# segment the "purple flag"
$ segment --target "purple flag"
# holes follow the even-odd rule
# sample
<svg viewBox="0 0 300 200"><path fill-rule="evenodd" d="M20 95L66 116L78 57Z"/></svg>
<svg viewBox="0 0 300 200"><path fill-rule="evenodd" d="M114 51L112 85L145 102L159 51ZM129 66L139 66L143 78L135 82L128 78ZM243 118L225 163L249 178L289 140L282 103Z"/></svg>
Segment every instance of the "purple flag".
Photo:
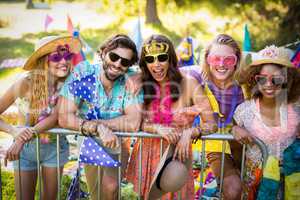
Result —
<svg viewBox="0 0 300 200"><path fill-rule="evenodd" d="M76 200L78 196L79 197L81 198L79 199L86 198L89 196L88 193L85 192L81 190L80 185L80 178L79 171L78 169L72 180L70 184L70 186L68 190L67 199L68 200Z"/></svg>
<svg viewBox="0 0 300 200"><path fill-rule="evenodd" d="M44 26L45 32L46 32L49 25L53 20L53 18L49 15L47 13L45 20Z"/></svg>
<svg viewBox="0 0 300 200"><path fill-rule="evenodd" d="M79 162L88 164L92 165L108 167L118 167L122 164L120 162L116 161L113 159L111 157L93 138L89 137L85 138L81 146L80 151Z"/></svg>

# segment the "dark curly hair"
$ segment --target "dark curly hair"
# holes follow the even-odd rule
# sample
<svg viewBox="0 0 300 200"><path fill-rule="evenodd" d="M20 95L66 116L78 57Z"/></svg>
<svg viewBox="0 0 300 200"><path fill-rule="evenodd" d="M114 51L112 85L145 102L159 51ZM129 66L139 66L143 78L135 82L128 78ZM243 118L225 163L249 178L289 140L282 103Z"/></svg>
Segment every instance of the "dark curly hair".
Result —
<svg viewBox="0 0 300 200"><path fill-rule="evenodd" d="M155 90L154 86L156 82L156 81L152 76L150 72L147 67L147 65L145 61L145 55L144 48L145 50L145 45L150 44L153 40L159 43L162 42L167 43L169 47L168 49L169 61L169 66L167 74L168 77L170 82L170 88L172 96L172 100L174 101L178 100L178 99L180 95L180 89L177 84L180 84L182 80L182 76L179 70L177 65L178 61L175 51L174 47L170 39L163 35L152 35L144 42L141 54L139 65L142 71L143 86L144 94L144 100L146 105L150 103L154 98L155 94Z"/></svg>
<svg viewBox="0 0 300 200"><path fill-rule="evenodd" d="M299 100L300 94L300 70L296 68L282 66L282 65L272 63L272 65L276 65L277 66L282 70L282 74L285 76L287 81L282 85L282 89L286 89L287 93L287 103L293 103ZM254 77L259 74L261 70L265 64L261 64L263 65L252 66L248 67L244 72L243 77L240 78L239 83L244 84L246 84L248 88L251 93L251 98L258 98L263 97L261 93L258 89L258 85L256 82Z"/></svg>

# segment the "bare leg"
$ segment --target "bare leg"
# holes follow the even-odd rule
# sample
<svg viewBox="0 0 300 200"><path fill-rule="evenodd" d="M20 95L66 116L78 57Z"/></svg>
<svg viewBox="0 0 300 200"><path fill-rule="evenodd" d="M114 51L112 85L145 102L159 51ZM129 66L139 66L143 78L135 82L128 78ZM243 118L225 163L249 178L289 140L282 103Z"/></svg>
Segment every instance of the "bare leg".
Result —
<svg viewBox="0 0 300 200"><path fill-rule="evenodd" d="M57 180L57 168L55 167L42 167L43 185L43 187L42 200L53 200L57 198L57 194L58 190L57 189L58 185ZM62 177L63 167L60 167L60 177Z"/></svg>
<svg viewBox="0 0 300 200"><path fill-rule="evenodd" d="M242 188L242 184L239 175L233 174L228 176L227 175L224 179L223 191L224 199L225 200L240 200L241 198Z"/></svg>
<svg viewBox="0 0 300 200"><path fill-rule="evenodd" d="M224 200L240 200L241 196L242 188L242 183L240 179L240 175L239 171L236 167L232 159L229 155L225 154L224 167L224 178L222 191L223 191ZM220 178L221 166L221 157L222 157L221 153L213 152L214 153L210 153L206 156L210 164L210 166L213 172L216 177Z"/></svg>
<svg viewBox="0 0 300 200"><path fill-rule="evenodd" d="M15 188L17 200L21 200L21 196L22 198L22 200L34 200L35 190L37 179L37 172L36 170L28 171L20 171L20 173L21 179L20 181L19 179L19 171L15 169L14 174L14 178ZM20 189L20 184L21 184L21 188ZM22 183L18 182L21 181ZM20 192L21 190L22 194Z"/></svg>
<svg viewBox="0 0 300 200"><path fill-rule="evenodd" d="M93 200L97 200L98 194L98 167L96 166L89 165L85 165L84 168L87 181L88 190L90 194L90 199Z"/></svg>

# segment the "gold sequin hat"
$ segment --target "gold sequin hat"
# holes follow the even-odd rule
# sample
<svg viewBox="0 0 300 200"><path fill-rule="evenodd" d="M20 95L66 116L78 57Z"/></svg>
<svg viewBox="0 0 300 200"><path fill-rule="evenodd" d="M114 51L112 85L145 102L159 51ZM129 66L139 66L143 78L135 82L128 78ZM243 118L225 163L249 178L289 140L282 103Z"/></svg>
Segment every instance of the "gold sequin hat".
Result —
<svg viewBox="0 0 300 200"><path fill-rule="evenodd" d="M150 44L145 44L144 47L144 51L145 55L154 55L164 53L168 53L169 45L167 43L163 42L158 42L154 40L152 40Z"/></svg>

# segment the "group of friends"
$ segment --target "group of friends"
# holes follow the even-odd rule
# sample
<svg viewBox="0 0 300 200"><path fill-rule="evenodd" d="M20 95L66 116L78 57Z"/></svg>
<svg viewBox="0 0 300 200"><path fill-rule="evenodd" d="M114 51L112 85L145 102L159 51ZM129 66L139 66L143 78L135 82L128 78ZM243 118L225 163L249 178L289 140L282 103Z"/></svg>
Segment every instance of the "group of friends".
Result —
<svg viewBox="0 0 300 200"><path fill-rule="evenodd" d="M19 119L24 127L16 127L0 120L0 130L14 135L14 141L5 154L5 162L14 160L16 199L34 199L37 177L36 138L38 134L41 142L40 148L43 186L42 199L57 199L57 176L61 176L64 165L68 162L69 150L68 142L65 136L60 136L59 144L60 158L60 173L57 172L56 136L44 132L56 126L78 131L80 135L77 139L80 146L85 137L94 137L115 160L122 149L122 176L129 182L133 183L135 192L141 191L142 199L177 199L179 194L183 200L194 200L194 183L192 171L192 142L205 135L217 132L233 134L235 140L226 143L224 169L223 198L227 200L241 199L242 192L247 199L256 199L259 182L263 175L257 175L257 169L263 170L259 158L261 156L256 145L252 145L253 138L258 138L266 144L270 155L282 163L284 150L292 144L300 134L300 111L299 107L300 85L300 71L290 62L289 53L286 49L272 45L260 50L255 57L250 54L243 59L241 50L238 44L231 36L224 34L217 35L205 49L204 58L201 66L179 68L176 54L173 43L165 35L153 35L144 41L140 56L135 44L127 35L117 34L105 41L98 49L99 63L91 64L86 60L72 67L72 59L81 47L80 39L69 36L48 36L41 39L36 45L36 49L24 65L24 69L28 71L20 80L16 81L0 99L0 113L4 112L9 106L15 103L19 106ZM153 177L156 175L161 153L169 149L172 144L172 159L186 164L188 176L179 193L162 192L162 197L152 193ZM116 199L118 195L118 168L103 167L101 183L97 175L98 166L84 165L86 178L91 200L96 200L99 195L105 200ZM222 146L220 141L206 141L207 160L215 176L220 177L222 154ZM162 145L159 138L145 138L135 142L131 153L130 148L131 139L118 138L113 132L136 132L141 131L161 135L163 139ZM242 182L240 176L242 144L249 144L246 153L247 178ZM142 145L142 181L139 187L139 146ZM200 116L200 123L193 126L194 118ZM138 63L139 69L130 67ZM98 194L99 185L104 192ZM160 189L159 180L155 185ZM175 172L169 176L177 176Z"/></svg>

